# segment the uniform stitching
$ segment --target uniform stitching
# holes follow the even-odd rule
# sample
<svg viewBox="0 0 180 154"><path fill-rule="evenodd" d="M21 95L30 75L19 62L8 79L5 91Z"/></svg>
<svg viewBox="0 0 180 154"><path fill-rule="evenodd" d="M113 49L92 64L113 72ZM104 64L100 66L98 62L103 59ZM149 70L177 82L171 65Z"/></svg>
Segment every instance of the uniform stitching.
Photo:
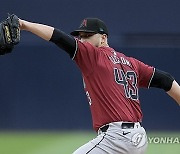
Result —
<svg viewBox="0 0 180 154"><path fill-rule="evenodd" d="M151 82L154 76L155 72L155 67L153 70L153 73L151 77L147 88L149 89L150 88Z"/></svg>
<svg viewBox="0 0 180 154"><path fill-rule="evenodd" d="M93 147L91 147L93 148L89 150L86 154L87 154L97 147L97 145L99 145L103 140L106 134L104 134L103 138Z"/></svg>
<svg viewBox="0 0 180 154"><path fill-rule="evenodd" d="M78 44L76 38L75 40L76 44L76 48L74 54L72 58L73 61L77 53L78 48Z"/></svg>

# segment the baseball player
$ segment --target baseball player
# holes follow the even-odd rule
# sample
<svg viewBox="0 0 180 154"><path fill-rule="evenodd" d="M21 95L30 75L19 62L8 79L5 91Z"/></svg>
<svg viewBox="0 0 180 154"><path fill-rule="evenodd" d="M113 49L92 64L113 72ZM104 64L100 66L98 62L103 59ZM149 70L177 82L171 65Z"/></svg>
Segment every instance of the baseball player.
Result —
<svg viewBox="0 0 180 154"><path fill-rule="evenodd" d="M20 28L23 30L29 31L42 38L45 40L55 43L59 47L67 52L81 70L84 84L84 89L88 99L92 116L94 130L98 133L97 137L92 140L75 151L74 154L144 154L147 147L147 138L145 130L141 124L142 118L142 113L140 105L138 89L142 87L147 88L154 87L164 89L180 106L180 87L173 77L168 73L147 65L140 61L132 57L128 57L112 48L108 44L108 30L105 24L102 20L95 18L85 18L81 23L79 28L75 30L69 35L56 28L42 24L34 23L19 19Z"/></svg>

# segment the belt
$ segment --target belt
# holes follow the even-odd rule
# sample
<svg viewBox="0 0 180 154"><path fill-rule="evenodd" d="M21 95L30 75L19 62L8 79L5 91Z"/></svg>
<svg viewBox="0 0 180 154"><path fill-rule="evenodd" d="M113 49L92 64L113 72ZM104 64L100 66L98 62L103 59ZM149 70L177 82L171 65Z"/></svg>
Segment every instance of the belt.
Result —
<svg viewBox="0 0 180 154"><path fill-rule="evenodd" d="M135 123L125 122L124 121L121 125L121 129L133 129L135 127ZM109 128L109 124L105 125L99 128L102 132L106 132L108 129ZM141 127L141 123L139 123L140 125Z"/></svg>

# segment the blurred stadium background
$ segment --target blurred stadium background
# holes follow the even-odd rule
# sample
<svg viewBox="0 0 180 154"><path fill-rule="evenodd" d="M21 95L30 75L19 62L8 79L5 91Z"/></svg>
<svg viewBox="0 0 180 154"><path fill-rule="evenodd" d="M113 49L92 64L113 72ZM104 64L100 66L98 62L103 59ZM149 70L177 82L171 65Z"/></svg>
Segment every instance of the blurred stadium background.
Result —
<svg viewBox="0 0 180 154"><path fill-rule="evenodd" d="M12 54L0 57L0 154L66 154L71 153L81 145L97 135L92 130L92 126L89 108L83 89L81 75L75 64L68 56L68 55L54 45L39 38L27 32L22 32L21 42L14 50ZM78 0L74 1L70 0L33 0L29 1L17 0L12 1L8 0L2 0L0 7L0 20L6 19L7 13L16 13L20 18L35 22L47 24L59 28L68 33L78 27L81 20L86 17L98 17L105 21L109 29L109 44L118 51L123 51L127 56L132 56L158 68L171 73L180 84L180 15L180 1L176 0L151 0L147 1L143 0L113 0L109 1L99 0ZM179 106L161 90L155 89L146 90L142 89L140 92L141 103L144 114L143 125L146 129L149 137L154 136L180 138ZM149 143L148 154L154 154L158 153L169 154L180 154L180 142L163 144L161 143Z"/></svg>

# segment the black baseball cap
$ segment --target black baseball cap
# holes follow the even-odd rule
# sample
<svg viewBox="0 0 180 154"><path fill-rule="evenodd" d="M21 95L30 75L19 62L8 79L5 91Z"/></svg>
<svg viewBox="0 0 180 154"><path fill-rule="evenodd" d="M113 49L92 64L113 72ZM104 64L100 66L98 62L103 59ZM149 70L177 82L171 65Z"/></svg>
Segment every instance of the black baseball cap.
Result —
<svg viewBox="0 0 180 154"><path fill-rule="evenodd" d="M104 34L108 35L108 30L104 22L101 20L97 18L85 18L81 23L80 27L76 30L72 31L74 32L69 33L74 36L78 36L79 34L79 32L95 33Z"/></svg>

